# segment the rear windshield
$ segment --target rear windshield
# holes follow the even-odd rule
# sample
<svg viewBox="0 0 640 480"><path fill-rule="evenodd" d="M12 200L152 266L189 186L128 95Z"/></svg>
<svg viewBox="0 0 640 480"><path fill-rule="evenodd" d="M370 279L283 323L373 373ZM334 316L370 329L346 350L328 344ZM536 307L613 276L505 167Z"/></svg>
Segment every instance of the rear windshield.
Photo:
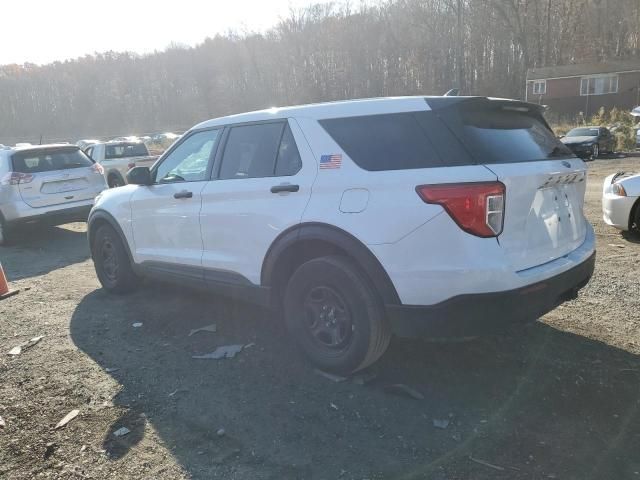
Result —
<svg viewBox="0 0 640 480"><path fill-rule="evenodd" d="M450 135L434 117L432 113L426 111L328 119L318 121L321 125L349 157L361 168L372 171L410 169L436 167L464 163L464 156L443 154L443 150L450 150L451 142L457 143L455 139L446 138Z"/></svg>
<svg viewBox="0 0 640 480"><path fill-rule="evenodd" d="M528 162L573 157L572 153L554 134L540 114L525 107L512 106L504 102L482 100L469 102L442 112L443 119L470 152L477 163L486 164Z"/></svg>
<svg viewBox="0 0 640 480"><path fill-rule="evenodd" d="M599 132L599 128L578 128L570 131L565 135L568 137L593 136L598 136Z"/></svg>
<svg viewBox="0 0 640 480"><path fill-rule="evenodd" d="M122 158L140 156L148 156L148 151L146 147L143 143L119 143L121 144L109 145L107 144L105 147L105 159L111 159Z"/></svg>
<svg viewBox="0 0 640 480"><path fill-rule="evenodd" d="M12 156L13 170L20 173L36 173L85 167L93 166L93 162L82 152L76 147L71 148L34 150L21 152L17 152Z"/></svg>

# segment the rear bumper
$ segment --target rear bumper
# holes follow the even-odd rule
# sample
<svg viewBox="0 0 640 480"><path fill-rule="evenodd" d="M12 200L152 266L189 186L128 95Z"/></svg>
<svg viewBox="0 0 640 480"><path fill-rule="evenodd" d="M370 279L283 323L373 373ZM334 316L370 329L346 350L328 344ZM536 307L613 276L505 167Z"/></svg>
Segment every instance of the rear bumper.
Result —
<svg viewBox="0 0 640 480"><path fill-rule="evenodd" d="M595 253L576 266L548 279L513 290L498 292L460 295L434 305L427 306L387 305L386 309L393 333L401 337L466 337L500 332L512 324L532 322L567 300L574 299L578 291L587 284L593 273L595 264Z"/></svg>
<svg viewBox="0 0 640 480"><path fill-rule="evenodd" d="M40 223L54 225L58 225L78 221L86 221L94 202L89 203L72 207L64 207L40 213L33 209L35 214L22 216L6 221L7 227L17 227L23 225L35 223Z"/></svg>

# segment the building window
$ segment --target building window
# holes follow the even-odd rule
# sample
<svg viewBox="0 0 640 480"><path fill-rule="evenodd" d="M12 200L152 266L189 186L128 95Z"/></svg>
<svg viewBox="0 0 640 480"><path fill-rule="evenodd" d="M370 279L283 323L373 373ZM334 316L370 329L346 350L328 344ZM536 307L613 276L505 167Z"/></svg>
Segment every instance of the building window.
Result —
<svg viewBox="0 0 640 480"><path fill-rule="evenodd" d="M533 94L536 95L542 95L546 94L546 80L541 80L537 81L533 81Z"/></svg>
<svg viewBox="0 0 640 480"><path fill-rule="evenodd" d="M618 92L618 75L601 75L597 76L585 77L581 78L580 95L598 95L616 93Z"/></svg>

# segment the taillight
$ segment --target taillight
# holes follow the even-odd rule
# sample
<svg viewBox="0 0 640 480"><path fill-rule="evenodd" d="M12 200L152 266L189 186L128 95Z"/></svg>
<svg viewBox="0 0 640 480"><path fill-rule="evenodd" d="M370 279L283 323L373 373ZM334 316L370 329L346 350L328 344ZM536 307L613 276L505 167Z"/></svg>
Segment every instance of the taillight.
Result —
<svg viewBox="0 0 640 480"><path fill-rule="evenodd" d="M0 183L4 185L10 185L27 184L31 182L34 178L33 174L22 173L18 172L8 172L0 181Z"/></svg>
<svg viewBox="0 0 640 480"><path fill-rule="evenodd" d="M98 163L94 163L92 167L92 169L94 172L99 174L102 175L104 174L104 168Z"/></svg>
<svg viewBox="0 0 640 480"><path fill-rule="evenodd" d="M437 204L442 206L456 223L466 232L481 237L496 237L502 232L504 216L505 196L505 185L500 182L481 182L479 183L441 184L431 185L423 185L416 187L416 191L423 201L430 204Z"/></svg>

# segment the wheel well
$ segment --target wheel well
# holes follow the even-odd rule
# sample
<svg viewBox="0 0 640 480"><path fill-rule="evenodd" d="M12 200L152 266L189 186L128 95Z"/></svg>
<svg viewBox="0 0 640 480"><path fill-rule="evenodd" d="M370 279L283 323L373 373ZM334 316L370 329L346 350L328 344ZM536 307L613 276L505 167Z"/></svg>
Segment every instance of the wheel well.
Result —
<svg viewBox="0 0 640 480"><path fill-rule="evenodd" d="M395 304L400 303L399 297L387 273L372 252L354 237L338 229L321 225L308 225L297 231L292 231L285 235L282 242L276 242L266 257L263 265L262 276L262 284L271 287L273 305L279 307L283 291L287 284L288 280L299 266L311 259L329 255L343 255L351 260L371 282L384 304Z"/></svg>

